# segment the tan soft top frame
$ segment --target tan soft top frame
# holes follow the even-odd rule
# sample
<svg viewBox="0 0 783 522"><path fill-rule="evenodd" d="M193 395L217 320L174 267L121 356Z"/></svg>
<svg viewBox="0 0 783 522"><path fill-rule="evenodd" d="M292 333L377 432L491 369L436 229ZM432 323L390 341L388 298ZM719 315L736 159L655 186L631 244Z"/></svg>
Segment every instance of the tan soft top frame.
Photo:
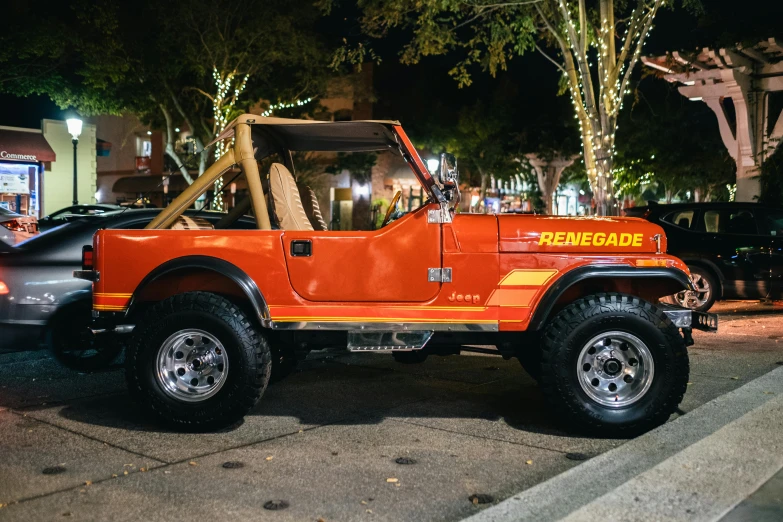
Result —
<svg viewBox="0 0 783 522"><path fill-rule="evenodd" d="M253 209L259 230L272 230L255 153L251 125L262 126L278 145L290 151L302 150L323 151L367 151L394 150L400 148L392 128L400 123L395 121L374 121L324 122L320 121L262 117L257 115L245 114L233 120L221 134L207 146L234 136L234 145L187 188L148 225L145 229L166 229L225 173L235 165L239 166L246 177Z"/></svg>

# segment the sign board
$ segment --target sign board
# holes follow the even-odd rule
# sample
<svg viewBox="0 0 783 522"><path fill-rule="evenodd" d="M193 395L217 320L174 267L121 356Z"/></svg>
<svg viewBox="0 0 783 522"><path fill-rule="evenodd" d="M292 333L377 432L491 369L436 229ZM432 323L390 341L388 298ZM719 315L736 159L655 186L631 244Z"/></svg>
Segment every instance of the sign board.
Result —
<svg viewBox="0 0 783 522"><path fill-rule="evenodd" d="M29 194L29 176L26 174L0 174L0 193L9 194Z"/></svg>
<svg viewBox="0 0 783 522"><path fill-rule="evenodd" d="M11 160L20 161L18 160L27 161L32 161L37 162L37 156L33 154L20 154L12 153L2 150L4 151L0 151L0 159L7 160Z"/></svg>

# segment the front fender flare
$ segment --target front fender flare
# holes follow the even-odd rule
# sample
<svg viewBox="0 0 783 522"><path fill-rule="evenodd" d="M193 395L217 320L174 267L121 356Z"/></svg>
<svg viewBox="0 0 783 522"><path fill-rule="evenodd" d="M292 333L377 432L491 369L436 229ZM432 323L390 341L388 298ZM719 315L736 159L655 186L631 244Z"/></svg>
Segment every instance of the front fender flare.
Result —
<svg viewBox="0 0 783 522"><path fill-rule="evenodd" d="M253 279L241 269L232 263L215 257L194 255L177 258L167 261L150 272L137 286L131 298L125 315L129 318L138 306L138 297L145 287L166 274L179 270L190 268L206 269L227 277L239 286L250 302L256 315L264 326L268 325L270 321L269 308L263 295Z"/></svg>
<svg viewBox="0 0 783 522"><path fill-rule="evenodd" d="M528 326L528 330L539 330L544 326L560 296L573 285L587 279L604 278L663 278L675 280L682 285L683 289L693 290L691 281L684 271L674 268L639 268L621 265L597 266L591 265L576 268L566 273L552 284L541 298Z"/></svg>

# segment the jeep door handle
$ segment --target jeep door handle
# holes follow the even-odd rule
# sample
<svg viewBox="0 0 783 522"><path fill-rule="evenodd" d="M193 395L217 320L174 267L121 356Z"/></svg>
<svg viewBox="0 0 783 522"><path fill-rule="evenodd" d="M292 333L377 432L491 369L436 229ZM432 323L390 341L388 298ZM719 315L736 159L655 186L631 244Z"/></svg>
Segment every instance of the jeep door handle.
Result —
<svg viewBox="0 0 783 522"><path fill-rule="evenodd" d="M290 252L292 257L310 257L312 254L312 244L311 240L292 240L290 248Z"/></svg>

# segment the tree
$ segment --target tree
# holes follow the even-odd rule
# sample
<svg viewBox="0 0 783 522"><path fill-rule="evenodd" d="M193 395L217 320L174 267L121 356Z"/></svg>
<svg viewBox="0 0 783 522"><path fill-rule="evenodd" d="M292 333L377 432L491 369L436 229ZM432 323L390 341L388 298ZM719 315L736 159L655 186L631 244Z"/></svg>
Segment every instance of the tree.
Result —
<svg viewBox="0 0 783 522"><path fill-rule="evenodd" d="M73 108L85 115L133 113L153 127L166 130L166 153L186 180L191 183L190 169L203 173L213 153L203 147L218 135L228 121L261 100L295 100L304 93L318 94L324 87L330 50L313 29L320 16L308 0L250 0L243 2L224 0L193 0L187 3L142 0L130 4L114 0L80 1L59 4L53 12L35 12L35 17L50 31L39 44L22 25L7 27L0 39L0 64L5 72L0 78L0 90L22 96L34 93L49 95L61 108ZM186 126L198 155L195 164L176 151L177 127ZM16 18L33 17L34 4L16 2L13 7ZM62 43L54 44L62 36Z"/></svg>
<svg viewBox="0 0 783 522"><path fill-rule="evenodd" d="M52 3L44 9L39 5L21 0L12 0L3 7L8 20L35 20L36 35L32 38L28 25L9 22L0 35L0 91L22 97L39 94L48 95L60 108L69 108L78 105L87 114L117 114L123 109L123 102L113 97L105 97L103 93L107 81L113 81L125 74L129 67L122 61L115 61L111 67L101 63L101 71L86 57L103 53L114 55L121 47L114 37L117 26L115 6L103 1L78 0Z"/></svg>
<svg viewBox="0 0 783 522"><path fill-rule="evenodd" d="M502 115L498 108L504 107L503 103L491 106L479 99L474 105L463 108L460 112L457 125L453 133L445 143L445 149L453 153L460 158L460 171L465 173L468 180L473 176L479 180L480 193L479 200L484 201L491 176L498 180L507 179L521 171L520 156L514 142L509 120Z"/></svg>
<svg viewBox="0 0 783 522"><path fill-rule="evenodd" d="M655 81L643 81L636 93L635 102L630 109L624 112L618 135L618 152L615 164L615 174L618 182L615 186L615 195L627 194L641 197L641 186L656 184L666 202L670 203L674 197L690 192L696 200L708 201L727 185L734 183L735 164L723 145L711 110L703 104L694 104L674 91L670 85Z"/></svg>
<svg viewBox="0 0 783 522"><path fill-rule="evenodd" d="M463 53L450 74L462 85L470 85L472 68L478 66L493 75L506 68L511 57L533 50L538 51L562 72L561 91L570 93L580 130L585 165L599 214L615 214L617 209L613 201L612 178L617 118L635 66L658 11L664 4L664 0L535 0L486 2L470 0L358 0L362 13L361 24L366 35L378 38L388 36L391 29L401 28L409 31L410 39L401 52L403 63L416 64L423 56L444 54L454 51ZM352 56L356 59L364 59L368 48L365 44ZM552 46L560 53L554 58L545 52L546 46ZM336 0L321 0L322 7L328 11ZM694 6L698 0L684 0Z"/></svg>

